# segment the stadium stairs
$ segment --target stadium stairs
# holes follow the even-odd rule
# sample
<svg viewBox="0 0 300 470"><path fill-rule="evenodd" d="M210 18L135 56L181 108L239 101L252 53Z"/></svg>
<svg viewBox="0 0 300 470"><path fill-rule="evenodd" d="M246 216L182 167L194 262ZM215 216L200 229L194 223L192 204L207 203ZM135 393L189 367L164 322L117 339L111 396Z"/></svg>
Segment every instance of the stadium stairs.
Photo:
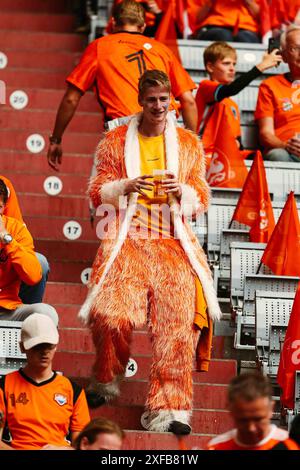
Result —
<svg viewBox="0 0 300 470"><path fill-rule="evenodd" d="M75 20L66 7L68 3L57 0L0 0L0 51L6 55L8 60L6 67L0 69L0 78L6 85L6 105L0 105L0 172L11 179L18 194L24 218L34 238L36 250L47 256L51 266L51 272L44 300L57 308L60 318L60 342L54 366L66 375L76 378L83 384L87 383L94 357L92 341L87 329L83 328L77 318L79 307L86 295L86 287L81 281L81 272L91 266L98 244L95 232L90 226L88 203L85 193L92 163L92 156L99 137L101 121L98 105L92 93L87 93L81 101L79 109L67 131L63 142L64 156L61 171L56 174L49 169L45 156L48 143L48 136L53 126L57 108L64 91L66 76L72 69L86 44L86 38L72 33ZM108 406L92 411L92 416L105 416L115 420L127 431L126 449L177 449L177 440L171 433L159 434L142 431L140 420L147 389L147 382L151 357L151 345L146 331L137 331L134 335L132 346L132 355L138 366L135 375L124 380L120 398ZM225 408L227 383L236 372L236 361L230 358L226 345L228 336L215 336L213 343L213 359L208 373L194 373L194 389L193 434L186 439L186 445L190 448L203 448L211 436L225 431L231 427L229 415ZM43 188L46 177L59 176L63 184L62 192L56 196L48 195ZM24 90L28 96L28 105L19 111L11 106L9 98L14 90ZM45 140L45 147L40 153L31 153L26 146L26 139L33 134L41 134ZM64 224L70 220L78 222L82 228L81 237L76 240L68 240L63 233Z"/></svg>

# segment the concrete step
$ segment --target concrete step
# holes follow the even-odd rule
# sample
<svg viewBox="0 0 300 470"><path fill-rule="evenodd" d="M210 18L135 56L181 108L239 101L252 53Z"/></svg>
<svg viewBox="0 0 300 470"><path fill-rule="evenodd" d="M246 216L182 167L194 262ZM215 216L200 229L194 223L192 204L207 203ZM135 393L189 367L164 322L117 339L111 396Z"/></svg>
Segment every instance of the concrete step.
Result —
<svg viewBox="0 0 300 470"><path fill-rule="evenodd" d="M50 50L55 51L65 51L74 52L83 51L87 43L87 39L82 36L74 34L63 33L24 31L23 30L21 35L20 32L7 29L0 29L0 41L1 47L6 48L31 51L37 49L37 44L40 51L44 50L46 55ZM1 73L2 76L3 69Z"/></svg>
<svg viewBox="0 0 300 470"><path fill-rule="evenodd" d="M9 171L5 171L5 176L10 179L13 184L17 194L29 192L33 194L45 195L44 184L45 179L50 176L53 176L53 172L49 171L44 174L28 174L28 170L33 170L29 168L21 173L13 173ZM82 171L77 174L69 175L59 174L59 178L61 179L63 186L62 190L60 194L64 196L70 195L79 196L77 195L85 196L87 190L88 182L90 175L88 170L86 174ZM48 169L44 160L44 170L48 170ZM3 171L2 166L1 169ZM24 197L26 197L25 193Z"/></svg>
<svg viewBox="0 0 300 470"><path fill-rule="evenodd" d="M54 126L56 115L56 111L37 110L25 109L17 111L10 108L3 108L0 117L0 126L4 129L26 130L30 131L36 129L40 132L46 132L50 133ZM97 133L99 135L101 131L101 118L98 113L77 112L70 124L69 129L70 132L78 133L78 139L81 132Z"/></svg>
<svg viewBox="0 0 300 470"><path fill-rule="evenodd" d="M26 145L26 141L29 136L34 133L38 133L42 135L45 140L46 145L44 150L40 154L36 154L36 158L40 158L43 154L46 162L46 154L48 147L48 138L49 134L52 129L49 129L49 132L39 132L39 128L30 131L22 131L6 129L0 129L0 150L4 149L8 150L12 149L16 151L27 151ZM96 147L100 139L99 135L95 133L72 133L66 130L63 140L63 152L71 154L75 153L78 154L85 154L93 155ZM62 165L62 172L63 170L63 163Z"/></svg>
<svg viewBox="0 0 300 470"><path fill-rule="evenodd" d="M210 434L220 434L232 428L232 421L228 411L221 410L194 409L191 422L193 433ZM142 427L140 423L140 418L145 409L141 406L130 406L126 407L104 406L94 410L90 410L91 417L104 417L115 420L123 429L142 430Z"/></svg>
<svg viewBox="0 0 300 470"><path fill-rule="evenodd" d="M28 87L23 91L25 91L28 97L28 105L25 109L40 109L53 110L56 112L64 93L64 89L42 89L44 88L35 89ZM91 112L101 114L101 110L93 92L86 92L81 99L78 107L76 113L80 112ZM15 86L13 87L7 86L6 90L7 100L7 106L10 106L9 102L9 98L12 92L13 92L18 88ZM64 53L61 53L63 60L66 60ZM22 90L22 83L18 84ZM56 53L53 53L54 57L56 57ZM61 54L57 54L59 58ZM28 55L25 51L24 54Z"/></svg>
<svg viewBox="0 0 300 470"><path fill-rule="evenodd" d="M94 353L78 352L70 352L58 351L55 356L55 369L63 371L65 375L78 378L86 378L86 382L81 382L82 385L87 385L91 372L91 368L95 359ZM210 363L209 370L208 372L193 372L193 383L212 384L228 384L232 377L236 375L236 361L232 360L212 359ZM137 373L128 381L135 380L148 380L151 362L152 360L151 356L138 355L136 354L131 356L137 363ZM72 305L66 310L66 314L71 312ZM60 327L62 324L62 317L60 314ZM77 308L76 315L77 316L78 310ZM75 320L79 323L78 319Z"/></svg>
<svg viewBox="0 0 300 470"><path fill-rule="evenodd" d="M46 13L34 13L32 12L28 13L14 12L2 11L0 19L0 29L16 30L20 32L27 31L59 32L62 33L72 32L75 21L74 15L62 15L64 14L57 15ZM1 3L1 9L2 7L2 1Z"/></svg>
<svg viewBox="0 0 300 470"><path fill-rule="evenodd" d="M126 430L126 434L123 446L124 450L174 450L182 449L176 436L170 433L157 433L142 431L138 431ZM193 434L185 436L182 441L185 449L191 450L204 449L206 448L208 442L212 439L213 435Z"/></svg>
<svg viewBox="0 0 300 470"><path fill-rule="evenodd" d="M1 0L1 10L3 10L15 13L20 12L29 12L27 11L35 12L64 13L69 11L69 7L68 3L60 0L14 0L12 3L11 0Z"/></svg>
<svg viewBox="0 0 300 470"><path fill-rule="evenodd" d="M2 149L0 153L0 163L1 173L11 175L12 181L15 181L15 175L27 173L25 174L39 175L45 178L54 173L47 163L45 154L33 154L25 151L5 150ZM72 155L64 153L62 171L56 173L58 177L63 178L67 175L90 175L92 166L93 157L91 154L87 155L78 155L74 154Z"/></svg>

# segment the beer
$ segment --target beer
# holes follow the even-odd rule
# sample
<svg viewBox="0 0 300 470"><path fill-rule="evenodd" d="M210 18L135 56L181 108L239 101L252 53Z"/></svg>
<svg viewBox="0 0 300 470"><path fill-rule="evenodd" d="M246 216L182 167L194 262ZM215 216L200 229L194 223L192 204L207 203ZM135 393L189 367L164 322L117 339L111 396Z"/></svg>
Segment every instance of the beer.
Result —
<svg viewBox="0 0 300 470"><path fill-rule="evenodd" d="M153 170L153 181L155 186L154 187L154 198L163 198L166 196L165 191L162 185L163 180L166 179L167 175L167 170Z"/></svg>

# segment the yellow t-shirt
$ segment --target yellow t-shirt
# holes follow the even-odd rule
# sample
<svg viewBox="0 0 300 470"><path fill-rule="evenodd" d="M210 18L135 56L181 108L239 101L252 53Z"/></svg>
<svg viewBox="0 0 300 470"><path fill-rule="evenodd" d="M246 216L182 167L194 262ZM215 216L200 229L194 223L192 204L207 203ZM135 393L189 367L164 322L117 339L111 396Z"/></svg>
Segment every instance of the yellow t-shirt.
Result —
<svg viewBox="0 0 300 470"><path fill-rule="evenodd" d="M138 206L131 228L131 232L133 230L143 238L174 238L174 232L168 200L167 194L158 197L154 195L154 186L151 190L142 190L147 196L138 196ZM152 137L148 137L138 134L140 149L140 175L148 174L152 175L154 170L166 170L165 155L165 148L163 135Z"/></svg>

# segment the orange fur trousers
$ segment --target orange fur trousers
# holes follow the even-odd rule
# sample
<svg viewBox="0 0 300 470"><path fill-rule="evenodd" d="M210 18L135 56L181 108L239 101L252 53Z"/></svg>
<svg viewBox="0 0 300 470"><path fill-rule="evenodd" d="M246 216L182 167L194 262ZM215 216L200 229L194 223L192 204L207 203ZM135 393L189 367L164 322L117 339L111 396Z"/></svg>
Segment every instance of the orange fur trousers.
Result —
<svg viewBox="0 0 300 470"><path fill-rule="evenodd" d="M178 241L173 239L163 240L148 240L127 238L118 256L107 275L91 316L91 327L96 353L96 360L93 371L97 382L105 384L123 374L130 355L130 346L133 329L147 324L152 342L152 360L149 389L146 406L150 411L165 409L190 410L192 406L192 370L194 355L199 333L193 326L195 310L195 276L185 254Z"/></svg>

